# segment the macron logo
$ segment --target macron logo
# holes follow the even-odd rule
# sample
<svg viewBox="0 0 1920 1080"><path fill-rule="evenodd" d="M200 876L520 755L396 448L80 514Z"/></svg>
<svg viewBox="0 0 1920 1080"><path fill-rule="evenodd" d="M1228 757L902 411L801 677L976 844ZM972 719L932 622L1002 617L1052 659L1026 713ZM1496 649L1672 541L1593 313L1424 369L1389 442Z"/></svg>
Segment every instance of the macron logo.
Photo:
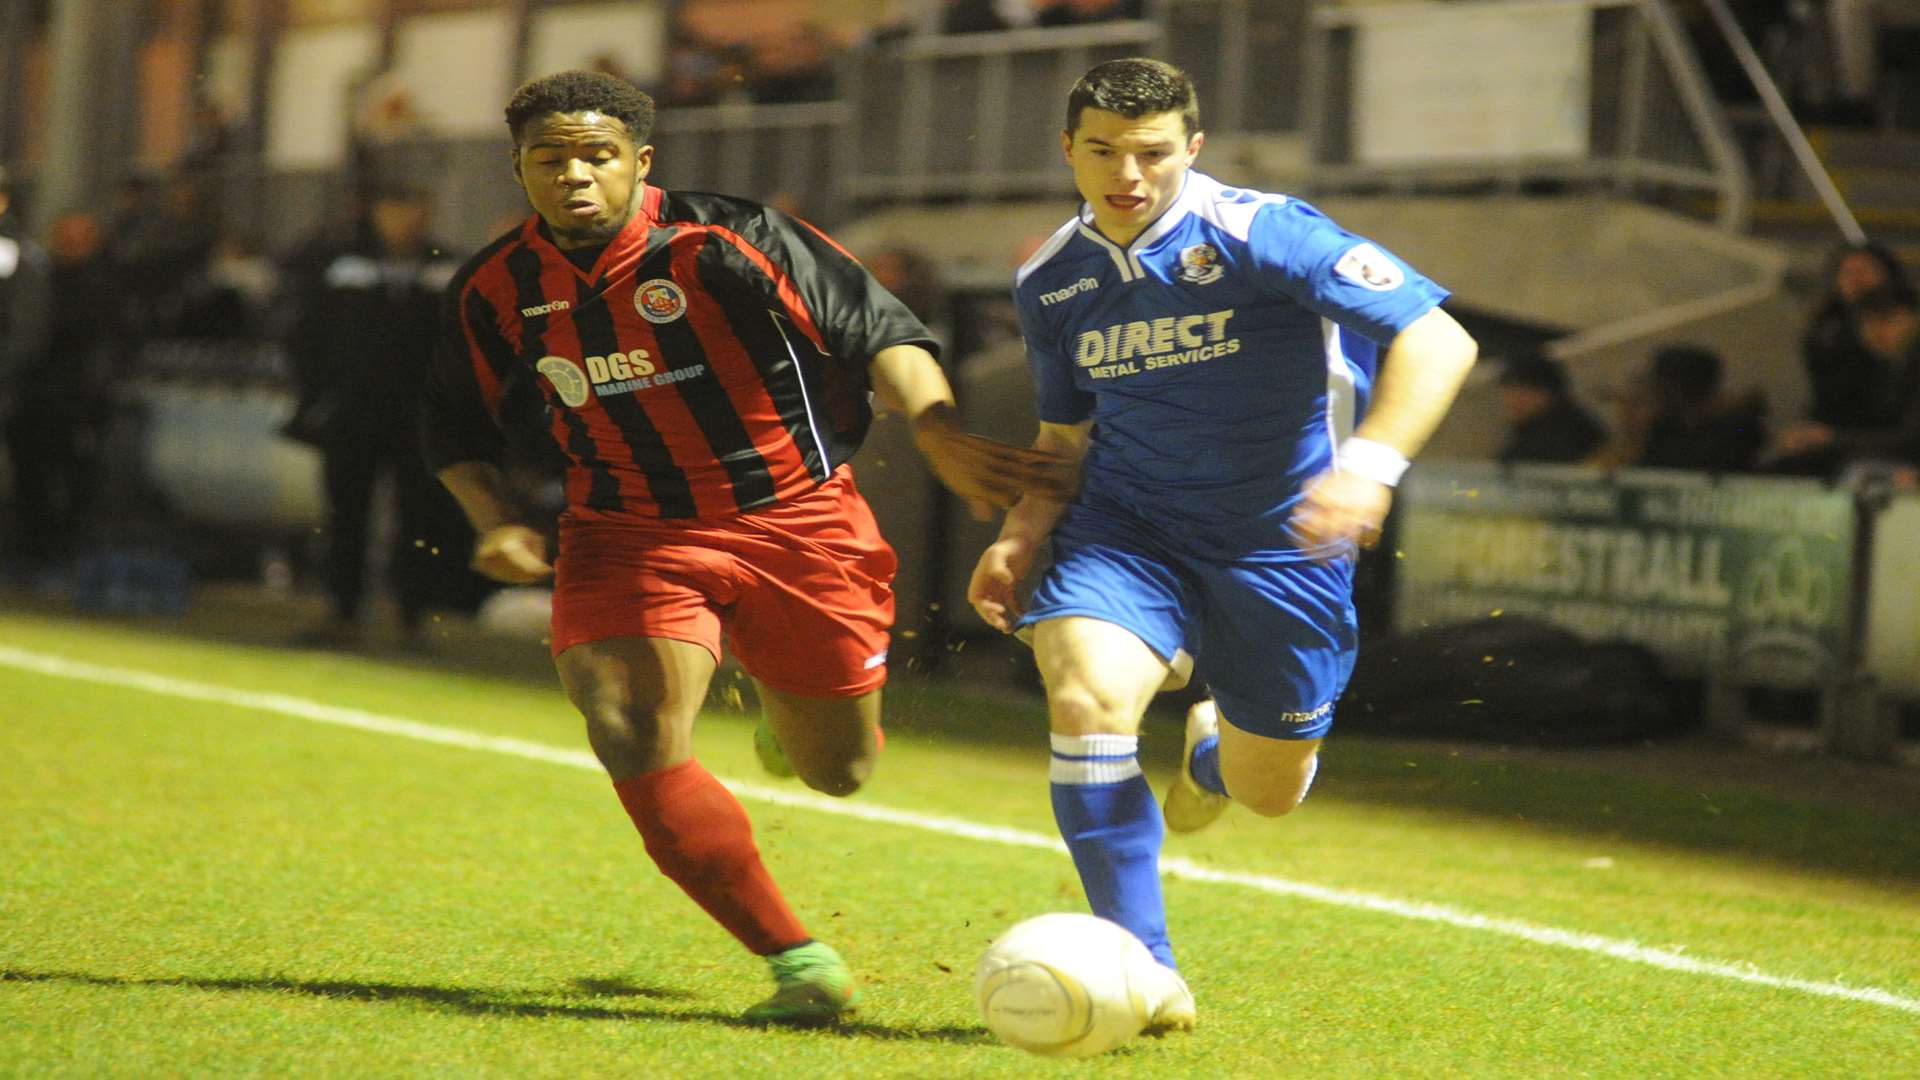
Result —
<svg viewBox="0 0 1920 1080"><path fill-rule="evenodd" d="M544 304L520 309L520 313L525 317L533 317L547 314L552 312L567 310L571 306L568 300L561 299Z"/></svg>
<svg viewBox="0 0 1920 1080"><path fill-rule="evenodd" d="M1049 306L1067 300L1084 291L1090 291L1099 287L1099 282L1091 277L1085 277L1064 288L1044 293L1039 296L1040 303L1044 306Z"/></svg>

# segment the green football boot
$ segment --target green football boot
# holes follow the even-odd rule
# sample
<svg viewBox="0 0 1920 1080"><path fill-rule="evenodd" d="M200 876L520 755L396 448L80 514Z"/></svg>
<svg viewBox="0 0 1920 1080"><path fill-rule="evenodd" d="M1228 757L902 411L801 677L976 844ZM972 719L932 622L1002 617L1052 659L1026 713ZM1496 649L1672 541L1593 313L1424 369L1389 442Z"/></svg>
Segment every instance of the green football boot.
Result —
<svg viewBox="0 0 1920 1080"><path fill-rule="evenodd" d="M777 985L774 994L745 1011L744 1018L751 1023L803 1026L825 1025L852 1011L858 994L850 970L837 952L828 945L815 941L766 957Z"/></svg>

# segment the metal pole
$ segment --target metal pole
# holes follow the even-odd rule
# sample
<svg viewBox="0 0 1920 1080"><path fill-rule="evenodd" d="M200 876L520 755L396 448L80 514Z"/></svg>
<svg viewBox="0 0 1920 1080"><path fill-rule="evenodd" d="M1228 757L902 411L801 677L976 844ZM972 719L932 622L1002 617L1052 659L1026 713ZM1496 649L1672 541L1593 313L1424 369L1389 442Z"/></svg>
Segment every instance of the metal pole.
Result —
<svg viewBox="0 0 1920 1080"><path fill-rule="evenodd" d="M32 25L30 5L23 3L0 4L0 162L19 155L21 148L15 143L23 136L21 110L14 107L21 93L28 40Z"/></svg>
<svg viewBox="0 0 1920 1080"><path fill-rule="evenodd" d="M1820 723L1823 746L1828 751L1863 760L1891 761L1899 739L1898 723L1867 667L1867 641L1876 521L1892 500L1892 489L1885 477L1871 476L1856 482L1854 493L1854 526L1844 640L1823 688Z"/></svg>
<svg viewBox="0 0 1920 1080"><path fill-rule="evenodd" d="M1647 24L1642 20L1634 19L1629 22L1627 29L1627 52L1622 67L1622 105L1615 159L1623 162L1637 160L1644 130L1647 101L1650 46ZM1629 170L1617 170L1614 177L1617 190L1630 195L1636 179Z"/></svg>
<svg viewBox="0 0 1920 1080"><path fill-rule="evenodd" d="M31 226L35 232L44 231L59 212L84 199L100 177L122 177L132 157L132 132L116 130L121 111L111 107L108 94L127 85L119 73L130 69L129 29L119 23L106 0L56 0L52 13L49 48L52 60L46 122L48 132L97 132L100 140L50 136L33 203ZM100 146L111 147L103 159Z"/></svg>
<svg viewBox="0 0 1920 1080"><path fill-rule="evenodd" d="M529 78L531 31L534 0L509 0L507 6L511 29L511 45L510 78L515 89Z"/></svg>
<svg viewBox="0 0 1920 1080"><path fill-rule="evenodd" d="M1705 0L1706 7L1758 94L1770 118L1846 240L1857 245L1866 241L1866 235L1798 124L1777 85L1751 45L1725 0Z"/></svg>

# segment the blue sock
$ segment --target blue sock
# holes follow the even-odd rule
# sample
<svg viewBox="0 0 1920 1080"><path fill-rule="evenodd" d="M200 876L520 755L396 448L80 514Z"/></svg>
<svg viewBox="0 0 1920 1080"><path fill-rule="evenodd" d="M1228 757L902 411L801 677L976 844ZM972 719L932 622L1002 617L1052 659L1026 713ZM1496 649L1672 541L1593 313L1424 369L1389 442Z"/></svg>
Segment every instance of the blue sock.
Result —
<svg viewBox="0 0 1920 1080"><path fill-rule="evenodd" d="M1169 941L1158 864L1164 829L1160 810L1137 761L1137 737L1126 735L1065 736L1052 735L1051 792L1056 821L1077 868L1091 911L1132 931L1163 965L1176 967Z"/></svg>
<svg viewBox="0 0 1920 1080"><path fill-rule="evenodd" d="M1203 789L1218 794L1227 794L1220 771L1219 758L1219 735L1213 735L1205 738L1195 745L1189 762L1191 777Z"/></svg>

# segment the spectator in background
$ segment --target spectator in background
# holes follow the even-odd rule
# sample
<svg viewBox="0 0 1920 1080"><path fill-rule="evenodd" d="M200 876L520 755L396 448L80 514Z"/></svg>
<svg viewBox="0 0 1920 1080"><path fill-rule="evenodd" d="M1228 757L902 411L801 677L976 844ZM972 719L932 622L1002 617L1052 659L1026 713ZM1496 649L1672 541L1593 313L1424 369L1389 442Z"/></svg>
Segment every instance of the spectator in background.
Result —
<svg viewBox="0 0 1920 1080"><path fill-rule="evenodd" d="M1889 461L1910 468L1920 464L1920 301L1913 291L1888 283L1864 293L1855 303L1860 338L1870 354L1890 372L1884 405L1875 424L1846 427L1811 421L1791 426L1781 433L1777 448L1786 455L1828 454L1838 468L1870 461Z"/></svg>
<svg viewBox="0 0 1920 1080"><path fill-rule="evenodd" d="M1673 345L1657 350L1648 372L1636 390L1645 396L1633 413L1632 429L1625 433L1639 450L1625 463L1640 467L1721 472L1753 471L1765 442L1764 404L1756 393L1729 395L1723 388L1723 360L1712 350L1692 345Z"/></svg>
<svg viewBox="0 0 1920 1080"><path fill-rule="evenodd" d="M27 559L44 567L65 561L83 546L102 485L102 445L112 411L111 387L115 376L124 372L127 349L110 310L103 315L99 298L112 295L117 283L105 258L100 223L91 214L73 213L58 217L49 231L50 291L45 310L47 333L43 350L16 377L6 429L8 452L14 467L14 493Z"/></svg>
<svg viewBox="0 0 1920 1080"><path fill-rule="evenodd" d="M948 34L1002 31L1026 24L1032 19L1031 9L1021 0L944 0L941 13L940 31Z"/></svg>
<svg viewBox="0 0 1920 1080"><path fill-rule="evenodd" d="M166 322L160 327L165 336L200 340L255 341L266 326L266 312L272 292L272 268L241 239L221 236L205 260L193 266L189 275L176 284L169 297Z"/></svg>
<svg viewBox="0 0 1920 1080"><path fill-rule="evenodd" d="M27 364L37 361L45 349L48 330L46 315L51 289L51 269L46 252L37 244L15 232L16 215L12 215L12 188L8 172L0 165L0 386L6 386Z"/></svg>
<svg viewBox="0 0 1920 1080"><path fill-rule="evenodd" d="M225 111L217 101L202 95L196 95L192 110L185 148L182 152L178 167L185 173L220 168L226 155L234 149L234 128Z"/></svg>
<svg viewBox="0 0 1920 1080"><path fill-rule="evenodd" d="M1038 26L1066 26L1142 18L1143 10L1141 0L1036 0L1034 24Z"/></svg>
<svg viewBox="0 0 1920 1080"><path fill-rule="evenodd" d="M1840 247L1830 259L1827 277L1829 289L1811 318L1802 339L1802 355L1811 394L1810 419L1825 426L1842 428L1879 426L1887 422L1895 375L1862 338L1855 308L1861 297L1882 287L1911 295L1915 290L1897 256L1883 245L1867 243Z"/></svg>
<svg viewBox="0 0 1920 1080"><path fill-rule="evenodd" d="M1497 456L1502 463L1574 463L1588 460L1605 444L1606 432L1601 422L1570 395L1562 367L1549 357L1523 356L1508 362L1499 379L1500 406L1508 426L1508 438Z"/></svg>
<svg viewBox="0 0 1920 1080"><path fill-rule="evenodd" d="M937 262L912 247L892 246L873 253L866 261L869 272L917 317L938 332L949 323L946 290Z"/></svg>
<svg viewBox="0 0 1920 1080"><path fill-rule="evenodd" d="M779 104L831 100L835 92L833 57L839 50L838 43L825 27L809 20L791 34L757 45L753 51L750 88L754 101L767 104Z"/></svg>
<svg viewBox="0 0 1920 1080"><path fill-rule="evenodd" d="M198 179L178 174L163 181L148 206L130 209L113 242L113 256L131 307L130 326L141 339L184 335L191 327L182 325L202 283L218 236L205 210Z"/></svg>
<svg viewBox="0 0 1920 1080"><path fill-rule="evenodd" d="M414 644L428 607L471 608L480 599L480 581L463 566L472 536L459 512L420 459L416 425L430 358L439 336L440 294L458 266L429 237L429 205L423 193L403 186L377 189L370 200L371 249L342 251L329 262L296 321L288 348L300 389L300 403L286 433L321 450L328 515L326 584L332 609L330 622L302 638L313 645L350 645L360 640L377 493L385 476L391 484L396 525L386 573L398 604L402 633Z"/></svg>
<svg viewBox="0 0 1920 1080"><path fill-rule="evenodd" d="M686 106L744 103L752 100L753 56L746 46L737 42L714 40L683 20L672 28L668 45L666 99L671 105Z"/></svg>
<svg viewBox="0 0 1920 1080"><path fill-rule="evenodd" d="M5 169L0 166L0 426L4 426L12 472L10 489L16 504L17 519L8 546L10 555L22 562L43 555L51 540L38 526L34 509L27 505L39 476L29 460L23 460L17 440L24 432L21 425L33 422L21 396L32 394L46 364L51 326L49 310L53 290L52 267L42 247L13 233L11 186Z"/></svg>
<svg viewBox="0 0 1920 1080"><path fill-rule="evenodd" d="M141 240L142 223L157 214L158 180L146 172L134 172L122 179L112 192L104 225L106 258L114 267L125 268L133 265L133 246Z"/></svg>

